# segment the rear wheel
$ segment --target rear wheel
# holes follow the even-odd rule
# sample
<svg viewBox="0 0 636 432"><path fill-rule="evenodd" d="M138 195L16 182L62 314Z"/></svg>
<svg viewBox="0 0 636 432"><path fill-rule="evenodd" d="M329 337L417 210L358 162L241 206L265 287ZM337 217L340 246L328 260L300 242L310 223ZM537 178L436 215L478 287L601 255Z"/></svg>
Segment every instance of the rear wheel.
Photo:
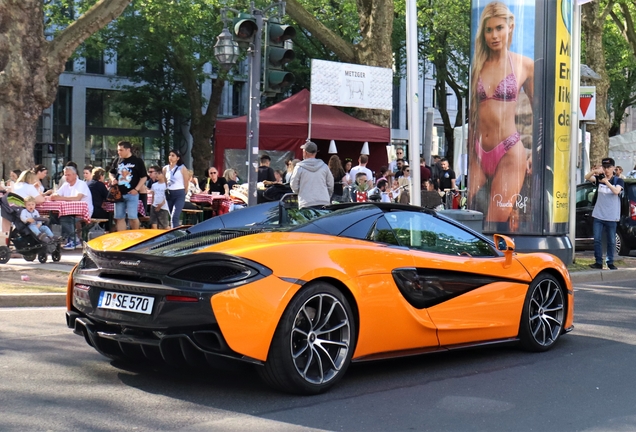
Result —
<svg viewBox="0 0 636 432"><path fill-rule="evenodd" d="M283 391L299 394L317 394L327 390L341 379L349 365L354 350L356 333L355 322L351 308L345 296L330 284L319 282L307 286L291 301L282 317L275 334L265 366L259 368L259 373L266 383Z"/></svg>
<svg viewBox="0 0 636 432"><path fill-rule="evenodd" d="M11 250L6 246L0 246L0 264L6 264L9 260L11 256Z"/></svg>
<svg viewBox="0 0 636 432"><path fill-rule="evenodd" d="M540 274L532 283L528 290L523 308L519 335L522 347L529 351L539 352L548 350L556 343L562 332L565 313L564 290L556 278L548 274Z"/></svg>
<svg viewBox="0 0 636 432"><path fill-rule="evenodd" d="M47 257L46 253L42 254L38 254L38 261L41 263L46 263L47 261Z"/></svg>

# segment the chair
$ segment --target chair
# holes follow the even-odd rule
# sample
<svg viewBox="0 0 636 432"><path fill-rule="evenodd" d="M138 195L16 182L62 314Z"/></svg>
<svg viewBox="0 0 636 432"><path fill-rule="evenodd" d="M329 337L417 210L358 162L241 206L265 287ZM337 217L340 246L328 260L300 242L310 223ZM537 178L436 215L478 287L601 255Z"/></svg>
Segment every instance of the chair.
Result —
<svg viewBox="0 0 636 432"><path fill-rule="evenodd" d="M188 224L193 225L199 222L203 222L203 216L204 210L196 208L198 209L183 209L180 216L181 222L183 225ZM194 217L194 223L189 223L192 219Z"/></svg>

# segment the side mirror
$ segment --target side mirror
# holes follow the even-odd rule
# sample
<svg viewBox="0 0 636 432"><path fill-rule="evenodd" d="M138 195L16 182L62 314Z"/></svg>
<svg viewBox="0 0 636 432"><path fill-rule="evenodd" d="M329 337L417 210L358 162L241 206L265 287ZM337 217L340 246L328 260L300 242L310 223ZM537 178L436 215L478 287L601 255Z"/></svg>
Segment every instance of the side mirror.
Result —
<svg viewBox="0 0 636 432"><path fill-rule="evenodd" d="M504 263L504 267L509 267L512 261L512 257L515 250L515 245L514 241L510 237L498 234L493 235L494 242L498 250L503 252L505 259Z"/></svg>

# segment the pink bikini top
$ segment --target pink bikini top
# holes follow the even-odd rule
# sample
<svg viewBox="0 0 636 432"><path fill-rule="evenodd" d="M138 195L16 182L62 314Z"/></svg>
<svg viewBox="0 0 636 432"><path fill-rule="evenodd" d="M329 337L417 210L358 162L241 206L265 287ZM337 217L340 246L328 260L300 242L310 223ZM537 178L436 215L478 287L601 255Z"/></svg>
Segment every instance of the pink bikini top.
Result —
<svg viewBox="0 0 636 432"><path fill-rule="evenodd" d="M487 100L495 100L507 102L512 102L517 100L517 82L512 63L510 53L508 55L512 72L499 82L492 96L487 96L480 75L478 82L478 97L480 103Z"/></svg>

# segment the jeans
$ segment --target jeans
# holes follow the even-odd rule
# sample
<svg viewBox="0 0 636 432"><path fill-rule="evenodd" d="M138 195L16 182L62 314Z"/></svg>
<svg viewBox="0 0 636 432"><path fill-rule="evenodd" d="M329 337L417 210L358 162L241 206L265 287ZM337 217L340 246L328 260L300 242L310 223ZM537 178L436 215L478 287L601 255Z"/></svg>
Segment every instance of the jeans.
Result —
<svg viewBox="0 0 636 432"><path fill-rule="evenodd" d="M604 221L593 217L594 254L596 263L602 265L603 263L602 256L602 236L604 231L606 235L607 259L608 265L614 263L615 243L617 221Z"/></svg>
<svg viewBox="0 0 636 432"><path fill-rule="evenodd" d="M124 201L114 203L114 219L125 219L127 214L129 220L132 219L138 219L138 215L137 210L139 201L139 197L136 193L135 195L129 194L125 194L123 197Z"/></svg>
<svg viewBox="0 0 636 432"><path fill-rule="evenodd" d="M61 236L69 241L71 240L75 240L75 228L74 223L78 220L77 217L71 215L59 217L55 212L51 212L50 217L50 224L61 224Z"/></svg>
<svg viewBox="0 0 636 432"><path fill-rule="evenodd" d="M53 235L53 234L48 226L44 225L42 225L38 227L37 224L28 224L29 229L37 236L41 234L45 234L50 237L54 236Z"/></svg>
<svg viewBox="0 0 636 432"><path fill-rule="evenodd" d="M180 226L180 216L182 212L185 202L185 189L177 189L175 190L171 190L168 199L167 197L167 202L171 216L171 228L175 228Z"/></svg>

